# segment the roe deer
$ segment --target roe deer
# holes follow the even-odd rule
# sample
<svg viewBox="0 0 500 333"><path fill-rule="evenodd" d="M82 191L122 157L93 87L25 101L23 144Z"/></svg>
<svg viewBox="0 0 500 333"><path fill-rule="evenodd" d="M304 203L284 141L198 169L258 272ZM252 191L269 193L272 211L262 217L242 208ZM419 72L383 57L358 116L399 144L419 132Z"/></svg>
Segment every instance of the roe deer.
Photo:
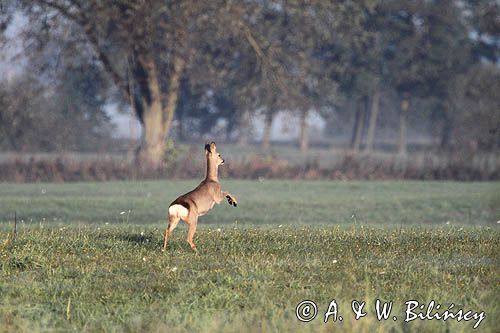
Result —
<svg viewBox="0 0 500 333"><path fill-rule="evenodd" d="M217 151L216 143L205 144L205 151L207 163L207 173L205 179L193 190L179 197L170 204L168 211L168 224L165 235L164 246L164 252L167 253L167 244L169 236L176 227L180 220L182 220L189 225L187 240L192 249L196 251L196 247L193 241L193 237L196 231L198 217L204 215L213 207L215 203L220 204L226 197L229 204L237 208L237 200L230 192L222 191L218 178L218 166L225 164L221 156Z"/></svg>

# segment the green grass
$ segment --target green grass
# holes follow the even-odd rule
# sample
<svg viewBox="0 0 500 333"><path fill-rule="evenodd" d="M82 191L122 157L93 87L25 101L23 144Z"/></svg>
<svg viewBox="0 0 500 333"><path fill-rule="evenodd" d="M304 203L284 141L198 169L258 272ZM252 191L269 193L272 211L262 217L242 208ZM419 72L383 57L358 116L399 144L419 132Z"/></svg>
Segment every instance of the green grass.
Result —
<svg viewBox="0 0 500 333"><path fill-rule="evenodd" d="M177 228L170 242L168 257L161 253L167 206L176 196L196 184L193 180L131 183L0 185L0 332L67 331L184 332L327 331L337 328L349 331L471 331L475 321L414 321L404 325L404 301L415 300L425 303L435 300L446 310L450 302L465 310L485 311L486 316L477 331L495 332L500 324L500 225L500 183L398 182L359 182L223 181L223 187L238 196L240 207L218 206L200 220L200 226L195 238L199 253L192 252L185 240L186 226ZM295 316L295 306L304 299L314 300L318 306L318 318L308 323L300 323ZM394 303L391 319L379 322L374 315L374 302L377 298ZM327 307L332 298L337 301L343 321L322 323ZM353 299L366 302L367 316L356 321L349 306ZM20 216L15 240L12 235L14 210Z"/></svg>
<svg viewBox="0 0 500 333"><path fill-rule="evenodd" d="M226 180L222 182L224 189L233 193L239 199L239 208L233 208L226 205L219 206L201 219L201 224L226 224L275 225L338 225L367 224L407 226L412 225L442 225L448 222L453 225L494 225L500 218L500 183L408 182L377 182L287 181L244 181ZM0 184L0 221L14 221L14 210L25 223L35 223L49 226L55 223L106 223L158 224L164 223L168 206L178 195L192 189L200 181L152 181L135 183L125 182L66 184Z"/></svg>

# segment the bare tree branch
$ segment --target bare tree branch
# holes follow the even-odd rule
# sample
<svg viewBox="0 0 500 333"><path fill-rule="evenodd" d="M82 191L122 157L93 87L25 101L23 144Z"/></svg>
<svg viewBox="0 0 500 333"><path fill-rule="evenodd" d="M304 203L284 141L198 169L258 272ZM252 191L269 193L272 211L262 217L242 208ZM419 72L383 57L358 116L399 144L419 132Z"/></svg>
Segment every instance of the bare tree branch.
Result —
<svg viewBox="0 0 500 333"><path fill-rule="evenodd" d="M99 60L107 73L111 76L111 78L119 90L124 94L126 98L130 98L128 86L126 81L116 70L112 64L112 61L100 45L97 33L88 20L86 20L84 12L82 11L80 16L73 12L72 12L70 7L64 6L61 2L45 0L37 0L42 4L54 9L73 22L82 28L88 40L93 47ZM82 7L77 1L71 0L70 3L82 10Z"/></svg>
<svg viewBox="0 0 500 333"><path fill-rule="evenodd" d="M284 93L288 93L288 89L283 79L284 74L279 71L281 67L279 64L273 65L271 58L266 54L260 46L249 27L242 21L238 19L237 23L243 32L247 40L251 46L254 50L257 56L267 68L273 79L274 83L278 85ZM278 70L274 70L274 68L279 68Z"/></svg>

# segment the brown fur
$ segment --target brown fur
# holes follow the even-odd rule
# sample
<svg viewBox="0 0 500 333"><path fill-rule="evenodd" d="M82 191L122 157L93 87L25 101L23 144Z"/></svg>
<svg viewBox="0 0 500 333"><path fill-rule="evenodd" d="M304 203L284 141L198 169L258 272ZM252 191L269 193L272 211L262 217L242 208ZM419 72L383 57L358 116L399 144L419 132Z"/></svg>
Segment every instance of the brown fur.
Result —
<svg viewBox="0 0 500 333"><path fill-rule="evenodd" d="M207 174L204 180L193 190L185 194L180 196L169 205L169 211L168 224L165 235L164 248L164 252L167 253L167 243L170 235L176 227L179 221L182 220L189 226L187 241L193 250L197 250L193 240L195 234L199 216L206 214L216 203L220 204L226 196L229 205L237 206L237 200L228 192L222 191L221 186L218 180L218 166L225 164L218 151L214 142L205 146L205 150L207 162Z"/></svg>

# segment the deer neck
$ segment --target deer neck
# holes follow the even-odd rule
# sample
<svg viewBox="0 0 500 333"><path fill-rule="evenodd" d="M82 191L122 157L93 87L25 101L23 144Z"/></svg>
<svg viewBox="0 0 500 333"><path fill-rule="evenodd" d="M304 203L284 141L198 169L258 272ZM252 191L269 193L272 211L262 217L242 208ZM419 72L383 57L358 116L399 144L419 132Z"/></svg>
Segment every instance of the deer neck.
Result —
<svg viewBox="0 0 500 333"><path fill-rule="evenodd" d="M218 165L214 162L209 159L207 159L207 172L206 179L208 180L212 180L218 182Z"/></svg>

